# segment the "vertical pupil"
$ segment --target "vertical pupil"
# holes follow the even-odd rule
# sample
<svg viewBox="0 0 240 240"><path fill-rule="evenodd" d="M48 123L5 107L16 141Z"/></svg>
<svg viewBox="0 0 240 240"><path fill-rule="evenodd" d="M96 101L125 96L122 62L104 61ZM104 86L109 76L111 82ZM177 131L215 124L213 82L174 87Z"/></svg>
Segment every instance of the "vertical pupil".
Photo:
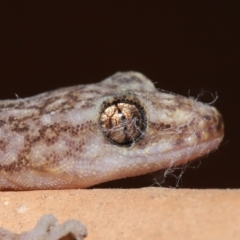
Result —
<svg viewBox="0 0 240 240"><path fill-rule="evenodd" d="M125 133L127 130L127 121L125 115L123 115L121 110L119 108L118 110L118 114L121 121L121 125L122 125L124 129L123 129Z"/></svg>

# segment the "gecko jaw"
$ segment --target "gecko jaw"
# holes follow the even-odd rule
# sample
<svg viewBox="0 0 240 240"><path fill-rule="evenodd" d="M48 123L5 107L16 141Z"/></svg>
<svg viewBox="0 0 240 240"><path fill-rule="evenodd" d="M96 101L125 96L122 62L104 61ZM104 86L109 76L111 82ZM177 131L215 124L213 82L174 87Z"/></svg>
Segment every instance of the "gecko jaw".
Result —
<svg viewBox="0 0 240 240"><path fill-rule="evenodd" d="M221 137L215 138L215 139L200 143L193 146L188 146L163 153L161 156L162 159L166 159L162 161L165 162L166 160L166 166L161 166L164 168L174 167L179 165L183 165L190 162L191 161L202 157L207 155L211 152L217 149L220 143L222 142L223 136L219 136Z"/></svg>

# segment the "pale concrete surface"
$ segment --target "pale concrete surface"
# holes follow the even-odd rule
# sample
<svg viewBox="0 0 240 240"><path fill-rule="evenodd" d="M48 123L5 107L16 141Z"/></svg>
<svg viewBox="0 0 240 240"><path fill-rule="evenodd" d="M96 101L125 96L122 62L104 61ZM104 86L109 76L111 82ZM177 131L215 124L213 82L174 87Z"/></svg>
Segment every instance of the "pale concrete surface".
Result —
<svg viewBox="0 0 240 240"><path fill-rule="evenodd" d="M87 239L153 239L225 239L240 239L240 190L183 190L160 188L143 188L141 189L104 189L70 190L40 191L14 192L0 192L0 226L15 232L20 233L32 229L35 225L38 219L44 214L53 213L61 223L70 218L79 220L87 226L88 232Z"/></svg>

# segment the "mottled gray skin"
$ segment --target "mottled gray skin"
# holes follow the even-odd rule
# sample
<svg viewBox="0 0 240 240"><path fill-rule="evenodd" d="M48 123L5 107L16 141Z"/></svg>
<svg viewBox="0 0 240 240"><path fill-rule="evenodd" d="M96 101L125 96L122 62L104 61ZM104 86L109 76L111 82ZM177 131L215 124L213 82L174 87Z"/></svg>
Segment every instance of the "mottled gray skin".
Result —
<svg viewBox="0 0 240 240"><path fill-rule="evenodd" d="M20 234L16 234L4 229L0 229L0 239L3 240L80 240L84 239L87 235L87 231L85 226L81 223L79 221L73 220L69 220L60 225L58 223L57 219L52 215L43 215L39 220L35 228L25 233Z"/></svg>
<svg viewBox="0 0 240 240"><path fill-rule="evenodd" d="M17 190L44 189L85 188L103 182L126 177L135 176L186 163L210 152L218 147L223 137L223 124L221 116L215 108L188 98L177 95L164 93L157 90L151 81L139 72L120 72L96 84L82 85L60 89L24 99L8 100L0 101L0 190L11 189ZM141 106L146 115L145 130L139 140L134 142L129 146L119 146L114 144L105 137L99 125L99 119L105 103L113 101L113 99L123 99L131 100Z"/></svg>

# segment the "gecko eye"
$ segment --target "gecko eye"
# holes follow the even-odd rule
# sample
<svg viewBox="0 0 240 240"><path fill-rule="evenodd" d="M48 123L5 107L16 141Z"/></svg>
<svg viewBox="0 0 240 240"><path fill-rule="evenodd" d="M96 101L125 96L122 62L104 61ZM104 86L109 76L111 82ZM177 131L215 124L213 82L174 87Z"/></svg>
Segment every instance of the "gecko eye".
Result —
<svg viewBox="0 0 240 240"><path fill-rule="evenodd" d="M103 105L99 120L100 128L106 138L111 142L118 145L123 146L130 146L137 141L142 137L146 129L146 116L144 108L137 103L131 100L122 99L109 102L104 102Z"/></svg>

